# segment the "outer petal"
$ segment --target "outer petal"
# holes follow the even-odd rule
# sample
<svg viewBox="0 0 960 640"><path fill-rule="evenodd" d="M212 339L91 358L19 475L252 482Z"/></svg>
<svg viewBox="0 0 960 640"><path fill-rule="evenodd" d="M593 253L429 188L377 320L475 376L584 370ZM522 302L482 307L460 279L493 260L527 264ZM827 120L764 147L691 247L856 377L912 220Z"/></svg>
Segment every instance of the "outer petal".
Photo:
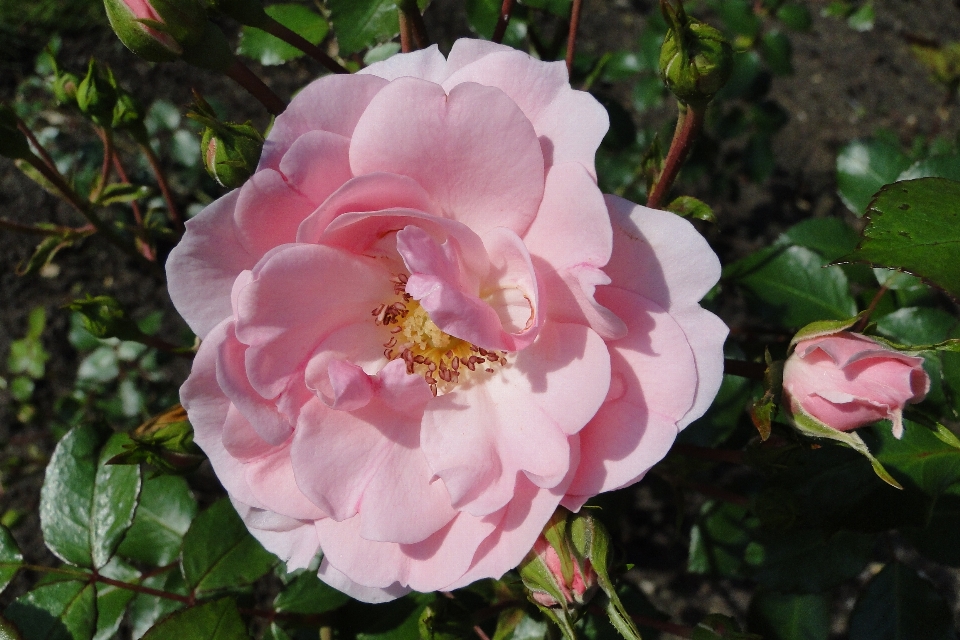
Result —
<svg viewBox="0 0 960 640"><path fill-rule="evenodd" d="M257 171L267 168L278 169L281 159L297 138L310 131L322 130L350 138L360 117L373 97L387 83L384 79L371 75L348 75L332 74L320 78L301 90L292 100L284 112L277 117L266 140Z"/></svg>
<svg viewBox="0 0 960 640"><path fill-rule="evenodd" d="M237 338L249 346L246 353L246 368L252 387L265 398L275 398L290 383L290 378L307 359L322 339L338 328L355 323L372 323L369 312L382 301L392 298L393 290L388 273L375 263L329 247L296 244L280 247L269 255L254 271L254 280L239 293L238 300Z"/></svg>
<svg viewBox="0 0 960 640"><path fill-rule="evenodd" d="M386 542L369 541L360 536L360 517L340 522L329 519L317 521L316 526L326 561L343 574L354 577L363 586L392 590L400 586L423 592L435 591L444 588L462 576L471 565L474 550L493 533L504 515L499 512L481 519L460 514L444 528L422 542L408 545Z"/></svg>
<svg viewBox="0 0 960 640"><path fill-rule="evenodd" d="M413 78L401 78L391 83L374 98L360 120L354 133L350 154L353 175L382 172L406 175L416 180L430 194L445 216L464 222L480 235L493 226L504 226L521 234L533 219L543 193L544 159L533 127L516 105L499 90L470 83L459 85L447 95L439 85Z"/></svg>
<svg viewBox="0 0 960 640"><path fill-rule="evenodd" d="M401 77L413 77L440 84L447 75L447 63L436 45L413 52L395 55L383 61L377 62L359 71L358 74L367 74L375 76L391 81Z"/></svg>
<svg viewBox="0 0 960 640"><path fill-rule="evenodd" d="M609 126L607 111L587 92L571 90L565 66L560 62L548 63L537 60L522 52L508 48L494 48L476 41L460 40L454 46L447 65L451 75L442 83L447 92L460 83L472 82L501 89L517 104L532 123L540 140L547 165L576 162L584 166L591 175L595 176L594 163L595 153Z"/></svg>
<svg viewBox="0 0 960 640"><path fill-rule="evenodd" d="M252 507L232 498L232 503L251 533L267 550L276 555L286 564L287 572L310 566L319 549L319 541L313 521L303 521L290 518L265 510Z"/></svg>
<svg viewBox="0 0 960 640"><path fill-rule="evenodd" d="M322 562L318 572L318 577L325 583L357 600L368 603L375 604L388 602L410 593L411 589L395 583L385 588L367 587L356 583L330 564L326 557Z"/></svg>
<svg viewBox="0 0 960 640"><path fill-rule="evenodd" d="M580 465L568 493L575 496L590 496L632 484L665 455L674 441L679 429L678 424L693 404L697 385L697 370L692 350L682 329L664 310L644 298L622 290L606 288L597 293L600 301L626 320L629 331L627 336L610 344L613 376L608 397L593 419L580 434L581 454Z"/></svg>
<svg viewBox="0 0 960 640"><path fill-rule="evenodd" d="M604 269L612 280L611 285L640 294L666 310L683 329L692 348L697 368L696 399L679 424L681 429L700 416L709 408L722 382L723 370L722 346L729 330L721 320L699 306L699 301L719 280L721 268L717 257L701 234L687 221L672 213L647 208L608 194L606 200L614 230L614 250L610 261Z"/></svg>
<svg viewBox="0 0 960 640"><path fill-rule="evenodd" d="M606 346L597 334L584 326L549 323L543 327L536 343L518 353L514 362L489 374L479 370L473 375L487 379L461 382L461 387L429 403L424 414L422 446L432 469L445 483L455 507L475 515L491 513L505 506L514 494L518 476L522 470L538 487L556 487L567 476L570 460L569 436L577 432L593 417L607 393L610 382L610 361Z"/></svg>
<svg viewBox="0 0 960 640"><path fill-rule="evenodd" d="M240 273L253 267L262 254L250 253L238 239L234 213L240 190L234 190L208 206L195 217L186 222L187 232L170 254L166 264L169 294L175 306L195 334L203 339L218 324L231 315L231 291L235 280Z"/></svg>

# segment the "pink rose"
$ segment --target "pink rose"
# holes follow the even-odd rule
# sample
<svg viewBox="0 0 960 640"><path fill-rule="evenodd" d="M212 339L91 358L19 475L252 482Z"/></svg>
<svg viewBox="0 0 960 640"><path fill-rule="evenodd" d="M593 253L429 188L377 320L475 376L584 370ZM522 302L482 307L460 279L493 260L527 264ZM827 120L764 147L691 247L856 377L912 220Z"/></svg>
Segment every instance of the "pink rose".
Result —
<svg viewBox="0 0 960 640"><path fill-rule="evenodd" d="M902 413L905 404L922 401L930 388L930 380L923 368L923 358L905 355L860 334L843 331L833 334L799 341L785 365L783 376L784 402L794 414L801 412L836 430L847 431L884 419L892 420L894 434L898 439L903 434Z"/></svg>
<svg viewBox="0 0 960 640"><path fill-rule="evenodd" d="M666 454L679 430L707 410L721 382L725 325L697 303L719 278L719 261L701 236L684 219L599 193L593 156L609 124L605 111L589 94L570 89L563 62L545 63L510 48L482 41L459 40L446 60L435 47L388 59L352 76L325 76L303 89L271 128L258 169L244 186L217 200L187 224L187 233L168 261L169 290L176 306L203 342L181 395L200 444L252 533L291 568L305 567L322 547L321 579L363 601L386 601L407 592L453 589L512 569L523 559L559 503L575 510L597 493L630 485Z"/></svg>

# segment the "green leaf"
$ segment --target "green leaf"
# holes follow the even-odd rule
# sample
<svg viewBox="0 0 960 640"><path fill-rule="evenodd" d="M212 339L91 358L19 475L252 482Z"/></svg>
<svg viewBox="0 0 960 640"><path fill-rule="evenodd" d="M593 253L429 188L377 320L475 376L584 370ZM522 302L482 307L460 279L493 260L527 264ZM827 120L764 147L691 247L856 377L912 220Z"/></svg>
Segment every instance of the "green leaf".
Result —
<svg viewBox="0 0 960 640"><path fill-rule="evenodd" d="M849 27L859 32L865 32L873 29L875 21L875 13L872 4L868 2L848 16L847 21Z"/></svg>
<svg viewBox="0 0 960 640"><path fill-rule="evenodd" d="M547 640L549 632L548 622L535 620L521 608L506 610L500 614L495 632L492 640ZM591 616L585 621L585 625L600 618ZM591 639L589 631L585 635Z"/></svg>
<svg viewBox="0 0 960 640"><path fill-rule="evenodd" d="M6 527L0 527L0 591L6 588L13 579L23 563L23 557L14 538Z"/></svg>
<svg viewBox="0 0 960 640"><path fill-rule="evenodd" d="M785 3L777 10L776 17L787 26L792 29L799 31L808 31L812 25L812 19L808 9L801 4Z"/></svg>
<svg viewBox="0 0 960 640"><path fill-rule="evenodd" d="M759 522L756 518L750 515L744 506L708 501L703 505L695 525L691 530L688 563L688 569L691 573L727 576L743 576L745 572L744 558L746 549Z"/></svg>
<svg viewBox="0 0 960 640"><path fill-rule="evenodd" d="M810 250L799 246L766 248L731 265L725 271L725 276L748 290L763 306L760 311L787 327L799 327L823 319L847 319L857 314L856 303L849 291L847 277L839 267L830 267L827 260Z"/></svg>
<svg viewBox="0 0 960 640"><path fill-rule="evenodd" d="M754 547L751 577L772 590L785 592L814 593L826 591L847 579L857 576L869 562L876 540L876 535L841 531L831 535L819 529L801 529L774 533L764 536L760 546Z"/></svg>
<svg viewBox="0 0 960 640"><path fill-rule="evenodd" d="M139 639L159 620L184 606L180 601L144 594L136 594L128 608L128 617L131 627L133 639ZM141 584L147 587L181 595L187 595L187 590L179 568L174 568L165 573L147 578Z"/></svg>
<svg viewBox="0 0 960 640"><path fill-rule="evenodd" d="M777 243L784 246L797 245L813 250L828 260L833 261L855 250L859 238L855 230L842 220L838 218L813 218L798 223L785 232L778 238Z"/></svg>
<svg viewBox="0 0 960 640"><path fill-rule="evenodd" d="M399 33L399 24L396 0L328 0L327 5L331 13L331 19L342 56L347 56L391 39ZM421 10L426 4L425 0L418 0Z"/></svg>
<svg viewBox="0 0 960 640"><path fill-rule="evenodd" d="M691 218L714 223L717 221L715 214L710 206L698 199L690 196L680 196L671 202L666 208L680 216L686 218Z"/></svg>
<svg viewBox="0 0 960 640"><path fill-rule="evenodd" d="M960 181L960 155L941 155L920 159L898 176L897 181L902 181L928 177L937 177Z"/></svg>
<svg viewBox="0 0 960 640"><path fill-rule="evenodd" d="M40 511L41 525L47 546L59 557L69 563L89 568L104 566L112 556L133 518L140 486L140 473L137 467L104 467L102 462L116 454L128 439L125 435L117 434L108 441L101 454L100 447L104 439L101 433L89 426L81 426L73 429L60 441L48 465L41 493Z"/></svg>
<svg viewBox="0 0 960 640"><path fill-rule="evenodd" d="M106 206L117 203L129 202L146 198L151 194L151 189L147 186L125 183L114 183L106 186L94 204L101 206Z"/></svg>
<svg viewBox="0 0 960 640"><path fill-rule="evenodd" d="M486 39L490 39L492 35L498 20L502 3L498 0L466 0L466 12L469 25L472 30L480 36Z"/></svg>
<svg viewBox="0 0 960 640"><path fill-rule="evenodd" d="M139 503L131 526L117 551L119 555L136 562L157 566L167 565L179 556L183 539L197 513L197 503L191 494L185 479L175 476L163 475L144 480Z"/></svg>
<svg viewBox="0 0 960 640"><path fill-rule="evenodd" d="M13 624L9 621L2 617L0 617L0 640L23 640L23 637Z"/></svg>
<svg viewBox="0 0 960 640"><path fill-rule="evenodd" d="M10 373L15 374L21 373L38 380L44 376L45 364L51 356L44 349L40 339L45 326L46 316L45 310L40 306L32 310L28 318L28 330L26 336L22 339L11 342L10 347L10 352L7 359L7 366Z"/></svg>
<svg viewBox="0 0 960 640"><path fill-rule="evenodd" d="M265 66L278 65L305 55L301 50L257 28L244 26L241 31L238 53L257 60ZM330 29L324 18L304 5L296 4L274 4L264 8L267 14L311 43L316 45L323 41Z"/></svg>
<svg viewBox="0 0 960 640"><path fill-rule="evenodd" d="M941 309L918 307L905 307L879 318L876 323L878 332L904 345L914 346L938 344L946 340L950 332L958 323L958 319Z"/></svg>
<svg viewBox="0 0 960 640"><path fill-rule="evenodd" d="M762 634L765 640L828 640L830 633L830 620L831 608L829 599L823 594L800 595L761 591L756 594L751 603L749 612L750 628Z"/></svg>
<svg viewBox="0 0 960 640"><path fill-rule="evenodd" d="M325 584L312 572L305 572L293 579L278 595L274 602L274 607L278 611L302 614L321 614L341 607L350 600L349 596Z"/></svg>
<svg viewBox="0 0 960 640"><path fill-rule="evenodd" d="M35 273L39 273L42 269L52 262L58 252L63 249L73 245L75 236L65 234L46 236L37 246L27 262L17 267L17 275L23 276Z"/></svg>
<svg viewBox="0 0 960 640"><path fill-rule="evenodd" d="M956 297L960 297L960 261L956 261L957 250L960 246L960 183L940 178L924 178L893 184L883 188L871 203L868 214L869 222L863 233L861 242L856 251L846 256L846 260L869 263L877 267L897 268L921 277Z"/></svg>
<svg viewBox="0 0 960 640"><path fill-rule="evenodd" d="M7 608L5 616L20 629L24 640L90 640L94 634L96 623L95 587L86 581L62 580L44 582L20 597Z"/></svg>
<svg viewBox="0 0 960 640"><path fill-rule="evenodd" d="M96 631L93 640L111 640L115 638L128 604L136 594L134 591L99 582L96 585L96 600L97 618ZM137 570L114 557L109 564L100 570L101 574L109 578L126 582L137 582L141 574Z"/></svg>
<svg viewBox="0 0 960 640"><path fill-rule="evenodd" d="M857 216L863 216L875 193L883 186L896 181L900 174L910 166L910 159L894 144L880 139L868 141L856 141L849 144L839 152L836 163L838 191L843 203Z"/></svg>
<svg viewBox="0 0 960 640"><path fill-rule="evenodd" d="M880 423L872 430L879 441L875 456L896 476L908 479L928 495L935 496L960 480L960 448L946 442L935 431L905 419L903 438L899 440L893 436L887 423Z"/></svg>
<svg viewBox="0 0 960 640"><path fill-rule="evenodd" d="M765 59L771 70L774 74L783 76L793 74L793 68L791 60L792 50L791 44L789 38L784 34L776 31L772 31L763 36L761 49Z"/></svg>
<svg viewBox="0 0 960 640"><path fill-rule="evenodd" d="M930 583L902 564L893 561L871 580L861 594L850 617L848 640L953 640L953 621L950 609Z"/></svg>
<svg viewBox="0 0 960 640"><path fill-rule="evenodd" d="M177 612L167 617L143 636L144 640L249 640L249 635L237 609L235 602L230 598L225 598Z"/></svg>
<svg viewBox="0 0 960 640"><path fill-rule="evenodd" d="M277 558L265 550L249 533L228 499L222 499L195 518L183 540L182 567L187 584L199 593L244 586L253 582L269 571L277 562Z"/></svg>

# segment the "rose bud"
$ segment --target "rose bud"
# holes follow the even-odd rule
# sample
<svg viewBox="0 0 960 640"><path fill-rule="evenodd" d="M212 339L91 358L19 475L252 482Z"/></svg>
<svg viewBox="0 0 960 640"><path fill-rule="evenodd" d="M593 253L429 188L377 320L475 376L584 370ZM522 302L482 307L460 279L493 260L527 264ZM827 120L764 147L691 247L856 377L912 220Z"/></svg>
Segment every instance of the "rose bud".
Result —
<svg viewBox="0 0 960 640"><path fill-rule="evenodd" d="M196 103L193 110L187 116L205 126L201 141L201 155L207 172L222 186L230 188L240 187L256 168L263 148L264 138L256 128L249 123L240 124L219 121L212 108L200 95L195 94Z"/></svg>
<svg viewBox="0 0 960 640"><path fill-rule="evenodd" d="M597 590L597 575L588 559L577 553L567 536L569 512L561 508L553 516L520 567L520 575L532 601L543 607L562 610L577 609L587 603Z"/></svg>
<svg viewBox="0 0 960 640"><path fill-rule="evenodd" d="M108 75L103 73L95 60L91 58L86 75L77 88L77 102L81 111L92 119L96 124L109 127L112 123L113 117L113 112L117 98L115 86Z"/></svg>
<svg viewBox="0 0 960 640"><path fill-rule="evenodd" d="M784 406L795 415L805 415L837 431L848 431L884 419L892 420L894 437L900 438L903 432L902 413L905 404L921 402L930 388L930 380L923 368L923 358L907 355L860 334L842 331L837 333L800 340L785 365L783 375Z"/></svg>
<svg viewBox="0 0 960 640"><path fill-rule="evenodd" d="M661 9L669 26L661 50L659 60L660 75L671 92L684 104L707 104L727 81L732 71L732 50L729 44L718 30L702 22L688 17L681 2L674 6L670 0L661 0Z"/></svg>
<svg viewBox="0 0 960 640"><path fill-rule="evenodd" d="M208 21L203 8L198 0L103 0L110 24L125 46L139 56L151 62L160 62L174 60L182 54L184 45L189 45L201 40Z"/></svg>
<svg viewBox="0 0 960 640"><path fill-rule="evenodd" d="M52 90L56 100L59 105L77 105L77 90L81 80L74 74L67 72L58 72L52 84Z"/></svg>

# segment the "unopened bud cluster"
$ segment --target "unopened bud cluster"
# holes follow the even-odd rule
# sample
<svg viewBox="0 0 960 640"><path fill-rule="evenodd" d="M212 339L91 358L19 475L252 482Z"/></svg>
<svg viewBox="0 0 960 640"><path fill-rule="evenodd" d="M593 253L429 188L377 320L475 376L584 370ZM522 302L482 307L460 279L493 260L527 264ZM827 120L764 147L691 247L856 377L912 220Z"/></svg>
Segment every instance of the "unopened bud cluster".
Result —
<svg viewBox="0 0 960 640"><path fill-rule="evenodd" d="M661 49L659 63L661 77L668 88L683 104L695 106L706 105L728 80L733 68L733 52L729 44L719 31L707 24L688 16L681 3L674 5L672 0L661 0L661 8L668 25L668 31Z"/></svg>
<svg viewBox="0 0 960 640"><path fill-rule="evenodd" d="M201 141L201 155L206 169L210 176L222 186L232 188L240 187L256 169L264 143L264 139L260 132L248 122L241 124L220 121L211 106L200 97L196 95L196 105L188 116L205 126Z"/></svg>

